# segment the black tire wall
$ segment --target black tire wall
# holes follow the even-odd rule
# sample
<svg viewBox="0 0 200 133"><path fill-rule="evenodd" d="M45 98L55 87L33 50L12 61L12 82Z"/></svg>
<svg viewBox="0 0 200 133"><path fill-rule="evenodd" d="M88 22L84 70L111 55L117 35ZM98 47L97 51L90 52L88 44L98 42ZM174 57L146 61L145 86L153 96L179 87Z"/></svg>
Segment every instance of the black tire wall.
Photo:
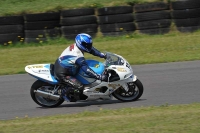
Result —
<svg viewBox="0 0 200 133"><path fill-rule="evenodd" d="M18 42L23 42L24 36L24 21L23 16L7 16L3 17L0 17L0 45L5 45L12 44Z"/></svg>
<svg viewBox="0 0 200 133"><path fill-rule="evenodd" d="M145 12L158 11L165 10L169 10L169 5L163 2L155 2L153 3L141 4L137 4L132 8L134 8L134 12L137 13Z"/></svg>
<svg viewBox="0 0 200 133"><path fill-rule="evenodd" d="M184 1L179 1L173 2L172 1L171 6L173 10L171 11L172 17L173 20L176 26L178 31L183 32L193 32L200 29L200 0L186 0Z"/></svg>
<svg viewBox="0 0 200 133"><path fill-rule="evenodd" d="M36 42L41 43L48 40L49 39L53 39L59 37L60 37L60 13L58 12L54 12L50 13L46 13L28 14L24 15L24 20L25 20L24 24L25 34L25 38L24 42L27 43Z"/></svg>
<svg viewBox="0 0 200 133"><path fill-rule="evenodd" d="M144 34L148 34L152 35L157 34L164 34L169 32L170 31L171 21L171 13L169 9L169 4L162 2L157 2L153 3L147 4L142 4L136 5L134 6L135 16L136 27L137 31Z"/></svg>
<svg viewBox="0 0 200 133"><path fill-rule="evenodd" d="M77 34L82 33L87 33L94 37L96 36L98 32L101 32L103 36L111 36L127 34L137 31L144 34L164 34L170 32L170 27L172 22L174 23L178 31L183 32L193 32L200 29L200 0L178 0L180 1L169 2L171 3L161 2L157 2L142 4L137 4L133 6L117 6L113 7L93 8L71 9L63 10L59 12L53 12L30 14L26 14L22 16L6 16L0 17L0 45L6 45L11 44L17 42L41 42L63 36L68 39L74 39Z"/></svg>
<svg viewBox="0 0 200 133"><path fill-rule="evenodd" d="M95 37L95 36L98 31L97 17L95 15L95 9L91 8L86 8L84 9L73 9L65 10L61 11L61 15L60 20L62 36L66 38L67 39L73 39L75 38L77 34L81 33L85 33L89 34L93 37Z"/></svg>
<svg viewBox="0 0 200 133"><path fill-rule="evenodd" d="M136 28L135 27L134 19L133 8L132 6L119 6L117 7L106 7L97 9L98 19L99 26L100 28L100 33L101 31L104 36L112 36L121 35L129 33L134 32Z"/></svg>

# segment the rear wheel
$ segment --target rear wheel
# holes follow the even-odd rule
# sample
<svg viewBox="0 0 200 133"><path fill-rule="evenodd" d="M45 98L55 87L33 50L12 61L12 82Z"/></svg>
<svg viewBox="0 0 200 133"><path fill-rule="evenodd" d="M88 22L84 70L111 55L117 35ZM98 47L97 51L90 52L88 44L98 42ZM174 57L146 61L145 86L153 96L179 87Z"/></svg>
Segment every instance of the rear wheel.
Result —
<svg viewBox="0 0 200 133"><path fill-rule="evenodd" d="M50 92L54 89L54 85L49 84L45 82L38 80L34 82L30 90L30 93L33 100L39 105L43 107L56 107L62 104L65 101L62 99L54 100L47 98L41 96L34 92L37 90L43 91L46 92Z"/></svg>
<svg viewBox="0 0 200 133"><path fill-rule="evenodd" d="M116 99L127 102L129 101L133 101L137 100L142 96L143 92L143 86L139 79L138 78L135 82L131 82L127 84L128 90L127 92L122 86L120 88L113 92L113 95Z"/></svg>

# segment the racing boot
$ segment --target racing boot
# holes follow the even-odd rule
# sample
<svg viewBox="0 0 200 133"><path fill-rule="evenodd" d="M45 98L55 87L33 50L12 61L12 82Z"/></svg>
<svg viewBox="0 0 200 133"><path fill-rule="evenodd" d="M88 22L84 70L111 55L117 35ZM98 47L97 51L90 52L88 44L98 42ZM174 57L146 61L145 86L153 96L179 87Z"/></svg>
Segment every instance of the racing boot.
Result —
<svg viewBox="0 0 200 133"><path fill-rule="evenodd" d="M63 98L65 100L69 102L70 102L70 98L71 99L69 95L70 93L70 89L67 87L63 88L61 91L61 95Z"/></svg>
<svg viewBox="0 0 200 133"><path fill-rule="evenodd" d="M80 93L79 89L74 89L74 97L76 100L80 100Z"/></svg>
<svg viewBox="0 0 200 133"><path fill-rule="evenodd" d="M75 101L80 100L80 91L79 90L72 87L65 87L62 91L62 95L65 100L71 102L77 102Z"/></svg>

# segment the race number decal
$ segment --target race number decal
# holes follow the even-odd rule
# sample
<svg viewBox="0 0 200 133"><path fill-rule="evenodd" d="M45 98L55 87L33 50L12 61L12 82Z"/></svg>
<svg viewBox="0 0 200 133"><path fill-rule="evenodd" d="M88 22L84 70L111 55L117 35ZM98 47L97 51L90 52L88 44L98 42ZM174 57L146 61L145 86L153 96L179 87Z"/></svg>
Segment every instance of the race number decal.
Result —
<svg viewBox="0 0 200 133"><path fill-rule="evenodd" d="M130 66L126 61L126 68L127 66L130 70Z"/></svg>
<svg viewBox="0 0 200 133"><path fill-rule="evenodd" d="M69 49L70 49L71 52L74 48L74 45L75 44L71 45Z"/></svg>

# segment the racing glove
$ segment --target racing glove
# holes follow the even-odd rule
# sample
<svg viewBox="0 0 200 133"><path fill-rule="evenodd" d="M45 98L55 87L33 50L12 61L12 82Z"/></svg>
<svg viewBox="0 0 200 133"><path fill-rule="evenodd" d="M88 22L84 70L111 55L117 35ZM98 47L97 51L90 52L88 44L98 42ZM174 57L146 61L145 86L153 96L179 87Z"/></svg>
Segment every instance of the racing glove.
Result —
<svg viewBox="0 0 200 133"><path fill-rule="evenodd" d="M108 76L105 74L100 75L99 73L98 77L99 75L98 79L102 81L107 81L108 80Z"/></svg>
<svg viewBox="0 0 200 133"><path fill-rule="evenodd" d="M106 54L102 53L100 53L100 57L106 59Z"/></svg>

